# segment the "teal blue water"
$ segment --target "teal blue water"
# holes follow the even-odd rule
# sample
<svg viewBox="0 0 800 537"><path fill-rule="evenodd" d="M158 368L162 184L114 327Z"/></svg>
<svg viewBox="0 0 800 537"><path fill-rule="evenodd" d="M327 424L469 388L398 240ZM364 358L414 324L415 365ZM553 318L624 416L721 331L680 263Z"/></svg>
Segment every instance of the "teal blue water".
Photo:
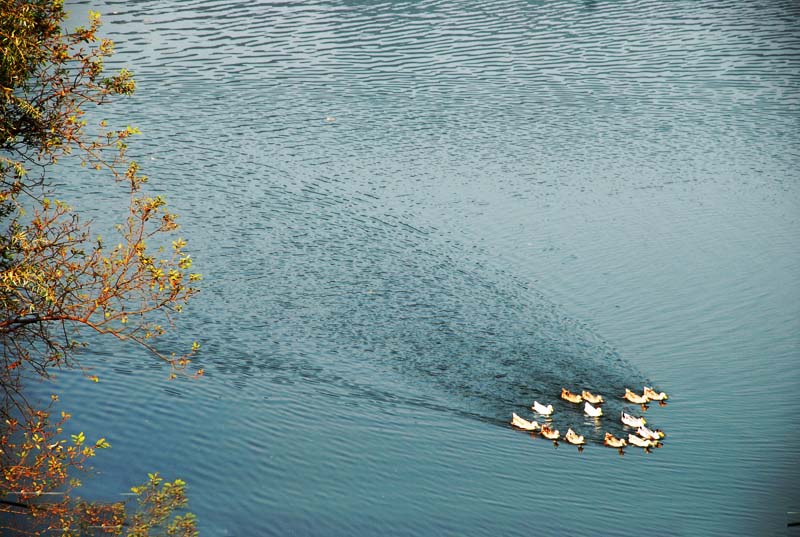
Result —
<svg viewBox="0 0 800 537"><path fill-rule="evenodd" d="M181 319L176 347L200 339L204 379L167 381L167 370L134 348L98 341L81 360L102 376L99 385L67 371L56 382L77 429L108 438L114 447L97 460L98 478L87 480L87 494L113 497L154 470L185 480L204 535L617 535L648 532L670 535L784 535L788 510L800 511L797 393L800 350L800 149L800 9L795 1L449 2L230 2L75 2L72 11L99 10L119 51L114 66L130 66L140 83L136 97L102 111L140 126L145 134L134 148L154 188L166 194L181 218L197 269L204 274L203 293ZM627 432L613 420L619 410L642 411L613 397L600 428L558 398L561 387L591 388L612 397L647 383L671 393L669 405L647 410L648 422L667 431L664 447L649 454L630 448L624 457L598 444L604 431ZM512 430L507 424L512 411L528 416L533 399L555 403L554 424L584 433L590 441L584 453ZM74 187L74 205L94 214L100 227L113 215L115 197L100 178Z"/></svg>

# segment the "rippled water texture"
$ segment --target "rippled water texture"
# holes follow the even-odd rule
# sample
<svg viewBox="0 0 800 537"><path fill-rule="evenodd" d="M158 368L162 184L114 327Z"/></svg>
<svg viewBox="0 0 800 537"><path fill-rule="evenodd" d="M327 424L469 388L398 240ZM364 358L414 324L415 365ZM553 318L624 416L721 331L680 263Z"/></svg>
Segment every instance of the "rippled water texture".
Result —
<svg viewBox="0 0 800 537"><path fill-rule="evenodd" d="M87 493L114 496L156 469L189 481L193 508L206 535L439 535L621 534L642 531L680 535L784 535L787 510L800 511L796 394L800 343L799 160L800 10L796 2L614 2L73 2L75 16L99 9L119 52L114 65L132 67L140 85L136 96L103 112L128 118L146 133L134 148L156 187L179 212L199 270L205 275L202 295L184 317L177 345L201 339L204 380L168 382L160 366L128 349L98 342L84 361L107 372L98 386L68 372L60 377L64 405L76 414L74 427L108 438L115 447L97 462L105 477L88 483ZM671 393L670 405L647 410L649 422L668 431L664 447L648 455L630 448L625 458L596 444L604 430L624 431L609 419L599 428L557 398L561 387L592 388L611 397L648 382ZM508 428L512 410L527 416L534 398L556 404L555 425L575 427L592 441L584 454ZM100 226L115 208L107 187L99 182L75 187L76 203L93 207ZM607 413L640 409L613 399Z"/></svg>

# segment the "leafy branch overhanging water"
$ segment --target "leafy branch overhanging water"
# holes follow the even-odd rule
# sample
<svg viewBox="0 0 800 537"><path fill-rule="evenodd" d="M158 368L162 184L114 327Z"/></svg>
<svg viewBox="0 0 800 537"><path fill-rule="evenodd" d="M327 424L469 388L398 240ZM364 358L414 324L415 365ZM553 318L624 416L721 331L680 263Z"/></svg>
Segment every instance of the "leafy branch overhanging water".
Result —
<svg viewBox="0 0 800 537"><path fill-rule="evenodd" d="M178 479L168 482L154 472L143 486L131 489L140 502L135 514L127 513L123 502L105 504L81 502L74 495L80 473L97 451L111 446L103 437L91 442L82 432L63 439L63 424L72 417L65 410L55 417L52 403L41 404L26 397L24 379L47 377L54 368L80 366L76 354L87 331L140 346L169 365L173 377L186 369L199 344L183 355L165 353L154 343L197 290L186 241L177 235L176 216L168 211L163 197L145 192L147 178L126 154L128 140L139 131L131 126L113 128L105 121L89 126L86 111L110 101L112 97L130 95L136 87L131 73L125 69L108 77L104 72L104 60L113 54L113 42L98 36L100 14L90 12L88 25L65 29L67 15L60 0L0 0L0 224L5 228L0 238L0 441L0 512L5 513L3 531L37 535L57 530L68 536L93 531L132 535L196 535L196 519L191 513L178 514L187 504L185 483ZM100 237L52 187L52 172L60 159L75 158L84 169L71 174L70 181L92 180L92 169L114 179L107 187L121 189L127 194L127 206L122 207L113 238ZM99 376L84 372L97 383Z"/></svg>

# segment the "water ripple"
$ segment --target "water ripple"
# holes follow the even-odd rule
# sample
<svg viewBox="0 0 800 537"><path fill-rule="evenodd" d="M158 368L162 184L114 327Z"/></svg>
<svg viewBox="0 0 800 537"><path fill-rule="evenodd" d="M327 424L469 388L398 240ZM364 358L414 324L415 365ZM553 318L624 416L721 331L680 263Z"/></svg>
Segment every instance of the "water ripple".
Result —
<svg viewBox="0 0 800 537"><path fill-rule="evenodd" d="M517 523L519 505L564 509L539 525L542 533L615 533L632 496L618 486L652 476L661 494L636 494L635 503L651 522L684 534L781 533L777 515L796 494L777 498L771 484L796 482L797 470L778 461L797 460L797 448L787 432L767 452L761 449L763 429L796 430L789 394L797 381L797 222L798 116L800 101L800 9L796 1L655 2L648 0L566 2L462 2L124 1L100 3L120 53L112 66L132 66L142 89L116 111L145 127L146 141L132 149L185 215L198 270L206 274L202 304L179 326L204 338L205 383L151 388L160 408L139 408L128 383L140 371L133 361L117 362L104 404L85 409L102 426L137 409L114 427L136 471L149 469L135 454L188 437L194 444L156 455L163 464L205 484L198 499L219 533L240 534L374 534L376 529L397 528L396 533L531 533ZM625 384L642 384L668 376L680 389L675 403L648 412L670 434L668 448L649 455L578 454L487 423L505 426L511 410L526 412L533 398L555 399L562 384L617 395ZM598 441L601 435L576 411L555 401L561 416ZM720 437L738 439L721 457L705 433L711 420ZM185 423L169 409L188 400L199 406ZM597 494L573 495L562 483L571 482ZM492 485L481 496L469 479ZM233 456L216 464L222 443ZM393 524L400 503L406 524ZM611 498L598 511L595 498ZM614 401L609 416L625 407ZM108 218L100 205L95 221ZM236 498L242 486L250 501Z"/></svg>

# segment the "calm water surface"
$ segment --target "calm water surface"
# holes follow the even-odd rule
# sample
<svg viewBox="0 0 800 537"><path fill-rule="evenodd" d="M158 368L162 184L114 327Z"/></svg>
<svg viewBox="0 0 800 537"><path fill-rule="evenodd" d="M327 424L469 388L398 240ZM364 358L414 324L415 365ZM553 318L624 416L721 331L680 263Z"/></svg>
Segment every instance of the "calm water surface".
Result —
<svg viewBox="0 0 800 537"><path fill-rule="evenodd" d="M800 168L800 9L795 1L717 2L452 2L422 2L74 2L73 13L100 10L119 51L115 65L132 67L141 87L134 98L106 110L110 117L128 117L146 133L135 149L154 183L180 213L205 290L183 319L175 345L201 339L204 380L167 382L165 369L134 350L98 342L83 361L104 371L99 386L69 372L58 378L64 406L76 414L73 427L112 441L86 491L97 498L124 491L154 469L187 480L204 535L438 535L623 534L649 527L668 535L784 535L787 510L800 510L797 394L800 351L800 192L796 170ZM668 432L665 447L648 455L632 448L624 458L595 444L604 430L623 431L609 420L601 429L555 399L561 386L592 387L610 396L648 381L672 394L669 406L647 411L648 421ZM513 410L526 415L533 399L555 402L557 426L573 426L592 439L584 453L527 436L504 425ZM76 204L97 207L99 224L113 211L114 201L100 180L75 191ZM612 400L608 413L626 408Z"/></svg>

